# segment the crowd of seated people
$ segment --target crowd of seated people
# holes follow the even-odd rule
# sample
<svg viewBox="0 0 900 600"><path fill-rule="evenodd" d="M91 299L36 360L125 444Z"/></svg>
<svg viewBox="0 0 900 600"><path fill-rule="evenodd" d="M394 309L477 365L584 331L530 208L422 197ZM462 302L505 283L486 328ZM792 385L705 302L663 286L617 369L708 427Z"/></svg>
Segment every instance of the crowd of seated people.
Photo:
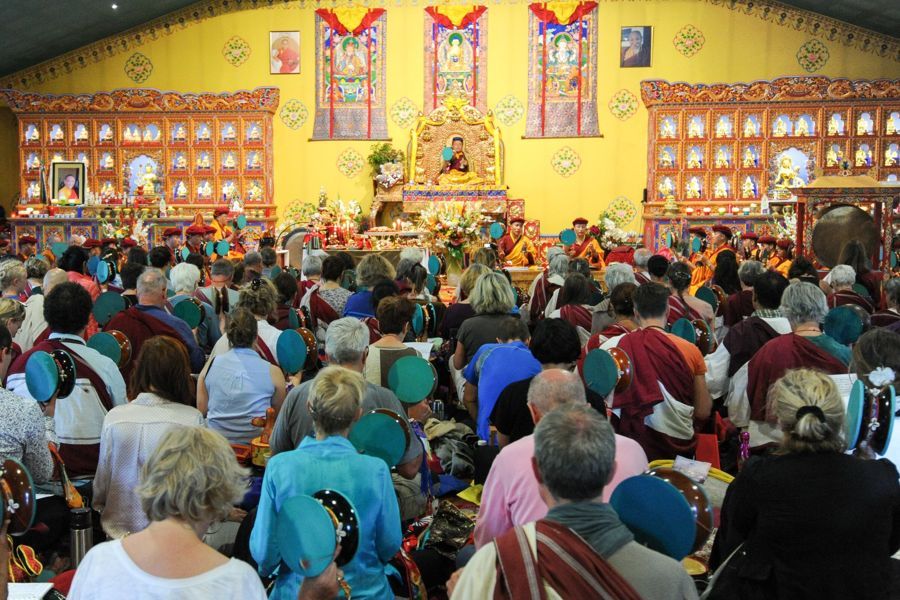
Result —
<svg viewBox="0 0 900 600"><path fill-rule="evenodd" d="M32 556L44 569L24 578L49 581L68 598L262 598L363 598L697 598L699 589L680 562L640 544L609 502L622 482L676 457L710 463L734 475L717 513L708 574L719 568L719 598L887 598L892 587L892 554L900 549L900 477L892 461L848 444L847 392L839 391L849 376L882 391L900 380L900 282L875 271L859 244L850 242L826 277L805 257L795 257L786 276L743 253L719 248L704 283L723 300L716 305L696 291L697 263L641 248L600 271L552 246L527 289L517 289L491 247L474 252L457 282L431 278L425 252L407 248L396 265L376 251L356 263L349 254L307 253L298 271L276 268L277 256L269 246L236 260L170 252L168 247L99 250L118 267L110 282L95 277L91 249L74 244L57 258L0 256L0 457L22 461L38 491L33 528L0 547L0 561ZM295 549L280 546L279 514L287 501L324 490L338 492L352 504L358 522L351 559L343 561L340 545L327 551L331 562L319 575L304 577L284 561ZM73 358L75 386L66 396L38 402L28 366L37 353L65 352ZM359 451L354 428L374 410L403 423L405 445L393 461ZM627 356L631 383L599 392L592 374L596 355ZM67 534L78 501L93 514L92 549L77 564ZM427 396L411 398L400 370L411 359L430 361L435 382ZM282 334L299 326L315 341L298 371L283 363ZM131 357L117 361L95 348L91 336L113 330L127 337ZM93 310L101 294L122 295L124 308L104 320ZM859 327L852 337L828 324L846 306ZM252 463L243 451L265 447L264 464ZM188 324L181 303L196 304L200 317ZM4 577L22 578L21 569L3 569ZM677 328L687 321L695 340Z"/></svg>

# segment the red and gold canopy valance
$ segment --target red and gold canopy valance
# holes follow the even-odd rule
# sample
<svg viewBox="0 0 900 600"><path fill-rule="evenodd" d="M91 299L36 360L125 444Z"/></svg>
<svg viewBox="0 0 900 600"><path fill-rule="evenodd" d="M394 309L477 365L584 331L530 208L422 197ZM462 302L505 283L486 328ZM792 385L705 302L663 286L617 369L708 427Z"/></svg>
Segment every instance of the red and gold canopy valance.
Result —
<svg viewBox="0 0 900 600"><path fill-rule="evenodd" d="M323 9L317 9L316 14L322 18L328 25L331 29L335 30L338 34L344 36L350 34L355 36L359 35L373 24L386 10L382 8L369 9L364 7L349 7L347 8Z"/></svg>
<svg viewBox="0 0 900 600"><path fill-rule="evenodd" d="M478 20L488 7L481 5L454 5L452 6L430 6L425 8L426 13L430 15L434 21L443 27L450 29L464 29L474 22Z"/></svg>
<svg viewBox="0 0 900 600"><path fill-rule="evenodd" d="M566 25L570 24L582 18L597 6L597 2L591 1L585 2L557 2L535 3L530 4L529 7L535 16L541 21L546 23Z"/></svg>

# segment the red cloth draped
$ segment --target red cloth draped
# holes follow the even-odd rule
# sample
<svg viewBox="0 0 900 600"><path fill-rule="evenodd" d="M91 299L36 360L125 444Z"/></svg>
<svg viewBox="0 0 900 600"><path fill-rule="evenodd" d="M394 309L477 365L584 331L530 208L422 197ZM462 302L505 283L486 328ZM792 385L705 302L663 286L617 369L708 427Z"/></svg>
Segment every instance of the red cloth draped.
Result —
<svg viewBox="0 0 900 600"><path fill-rule="evenodd" d="M522 528L515 528L498 537L494 542L497 555L497 575L493 596L494 600L539 598L546 599L545 583L563 598L599 598L598 590L603 590L607 597L619 600L639 600L640 596L624 578L599 554L585 541L573 531L563 525L546 520L539 520L536 524L536 561ZM531 589L529 573L533 573L538 581L537 589Z"/></svg>
<svg viewBox="0 0 900 600"><path fill-rule="evenodd" d="M728 327L732 327L754 313L753 300L753 290L741 290L743 291L731 295L724 301L720 307L724 325Z"/></svg>
<svg viewBox="0 0 900 600"><path fill-rule="evenodd" d="M871 324L874 327L890 327L896 323L900 323L900 314L889 310L883 310L872 315Z"/></svg>
<svg viewBox="0 0 900 600"><path fill-rule="evenodd" d="M752 316L740 322L730 329L723 342L730 355L730 361L728 369L728 377L731 377L759 351L766 343L779 335L764 319Z"/></svg>
<svg viewBox="0 0 900 600"><path fill-rule="evenodd" d="M560 289L560 285L550 282L548 272L545 270L540 276L539 280L535 287L535 291L530 304L530 319L531 323L535 323L544 317L544 313L550 298L555 290Z"/></svg>
<svg viewBox="0 0 900 600"><path fill-rule="evenodd" d="M657 328L635 330L619 339L618 347L626 352L631 359L635 375L631 384L625 391L617 392L614 397L614 407L622 410L620 425L620 433L628 435L644 428L643 419L653 412L653 406L663 401L663 396L659 383L678 401L689 406L693 406L694 377L681 352L667 334Z"/></svg>
<svg viewBox="0 0 900 600"><path fill-rule="evenodd" d="M748 378L747 393L751 408L751 419L757 421L767 420L767 399L769 388L773 383L783 376L787 370L797 368L811 368L820 370L828 374L839 374L847 372L847 367L839 360L813 343L796 334L780 335L764 345L750 361L748 368Z"/></svg>
<svg viewBox="0 0 900 600"><path fill-rule="evenodd" d="M829 308L834 308L841 306L853 304L861 307L870 314L874 312L874 307L867 299L853 291L845 290L830 294L827 298L827 304Z"/></svg>
<svg viewBox="0 0 900 600"><path fill-rule="evenodd" d="M591 336L585 345L577 362L577 368L579 373L583 376L583 364L587 354L593 350L601 347L603 343L612 338L629 333L631 331L622 325L617 323L612 323L602 331Z"/></svg>
<svg viewBox="0 0 900 600"><path fill-rule="evenodd" d="M560 317L575 327L580 327L590 333L592 325L592 315L590 311L584 307L579 305L567 304L560 309Z"/></svg>
<svg viewBox="0 0 900 600"><path fill-rule="evenodd" d="M434 6L425 7L425 12L437 23L441 26L447 29L464 29L479 19L483 13L487 10L487 6L477 5L469 13L465 15L458 26L453 23L448 16L440 12L440 7Z"/></svg>
<svg viewBox="0 0 900 600"><path fill-rule="evenodd" d="M340 35L345 36L351 33L355 36L360 35L364 30L368 28L385 12L385 8L375 8L370 10L355 29L351 32L345 25L341 23L335 12L329 9L317 9L316 14L322 18L327 23L329 27Z"/></svg>
<svg viewBox="0 0 900 600"><path fill-rule="evenodd" d="M320 297L316 289L310 295L309 307L310 311L310 318L314 327L317 327L320 321L326 325L341 317L330 304Z"/></svg>
<svg viewBox="0 0 900 600"><path fill-rule="evenodd" d="M545 7L547 3L533 3L528 6L533 14L541 21L545 23L567 25L584 17L597 6L597 2L591 1L586 2L582 2L564 22L560 22L556 14L551 10Z"/></svg>
<svg viewBox="0 0 900 600"><path fill-rule="evenodd" d="M690 320L698 319L702 319L702 316L692 308L676 294L672 292L668 299L669 306L668 325L670 326L676 321L681 318L686 318Z"/></svg>
<svg viewBox="0 0 900 600"><path fill-rule="evenodd" d="M131 307L112 317L105 329L121 331L131 341L133 359L121 369L123 377L129 384L132 370L143 343L152 337L159 335L168 336L176 340L185 347L185 352L189 354L188 348L184 344L180 334L174 329L165 323L149 315L135 307Z"/></svg>

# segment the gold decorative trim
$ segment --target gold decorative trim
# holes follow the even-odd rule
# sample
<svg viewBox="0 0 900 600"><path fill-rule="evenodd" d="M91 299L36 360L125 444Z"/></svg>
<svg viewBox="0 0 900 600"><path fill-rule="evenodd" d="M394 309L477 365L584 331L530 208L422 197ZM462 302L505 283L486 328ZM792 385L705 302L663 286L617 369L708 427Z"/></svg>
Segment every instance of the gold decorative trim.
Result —
<svg viewBox="0 0 900 600"><path fill-rule="evenodd" d="M209 18L240 11L262 8L281 8L312 9L321 7L332 8L357 4L354 0L203 0L193 5L4 77L0 82L0 88L13 88L26 89L86 67L187 28ZM875 32L815 13L785 5L775 0L705 0L711 4L732 10L829 41L835 42L900 62L900 39ZM419 0L394 0L390 6L421 6ZM490 4L529 4L531 0L493 0ZM471 0L446 0L445 4L471 4ZM623 0L600 0L609 3Z"/></svg>

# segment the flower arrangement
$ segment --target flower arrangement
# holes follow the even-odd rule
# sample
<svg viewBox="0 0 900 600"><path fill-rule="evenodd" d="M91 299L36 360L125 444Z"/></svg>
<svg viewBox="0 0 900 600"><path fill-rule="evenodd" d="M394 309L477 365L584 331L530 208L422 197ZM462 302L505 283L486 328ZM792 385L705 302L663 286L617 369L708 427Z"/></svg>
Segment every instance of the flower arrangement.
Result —
<svg viewBox="0 0 900 600"><path fill-rule="evenodd" d="M624 230L617 225L608 210L598 216L597 223L591 226L588 231L590 236L594 238L604 250L609 250L618 246L627 245L633 245L639 243L641 238L639 233Z"/></svg>
<svg viewBox="0 0 900 600"><path fill-rule="evenodd" d="M402 166L405 156L402 150L394 148L390 143L385 142L372 145L370 153L366 160L371 170L371 176L377 179L382 172L381 166L390 163L397 163L400 167L400 175L402 179Z"/></svg>
<svg viewBox="0 0 900 600"><path fill-rule="evenodd" d="M319 220L321 215L318 208L315 204L295 199L288 206L285 212L280 220L275 232L276 240L280 240L283 235L292 231L297 228L306 226Z"/></svg>
<svg viewBox="0 0 900 600"><path fill-rule="evenodd" d="M403 165L395 162L380 164L380 173L375 176L375 180L381 188L388 189L398 183L402 182L403 178Z"/></svg>
<svg viewBox="0 0 900 600"><path fill-rule="evenodd" d="M479 203L447 202L430 206L420 213L419 229L424 232L424 241L435 251L445 250L453 258L458 261L462 261L466 251L466 247L483 239L481 231L485 220Z"/></svg>
<svg viewBox="0 0 900 600"><path fill-rule="evenodd" d="M797 214L793 211L786 208L784 214L780 215L780 219L773 217L770 223L772 232L775 237L781 239L788 239L792 240L796 239L797 225Z"/></svg>

